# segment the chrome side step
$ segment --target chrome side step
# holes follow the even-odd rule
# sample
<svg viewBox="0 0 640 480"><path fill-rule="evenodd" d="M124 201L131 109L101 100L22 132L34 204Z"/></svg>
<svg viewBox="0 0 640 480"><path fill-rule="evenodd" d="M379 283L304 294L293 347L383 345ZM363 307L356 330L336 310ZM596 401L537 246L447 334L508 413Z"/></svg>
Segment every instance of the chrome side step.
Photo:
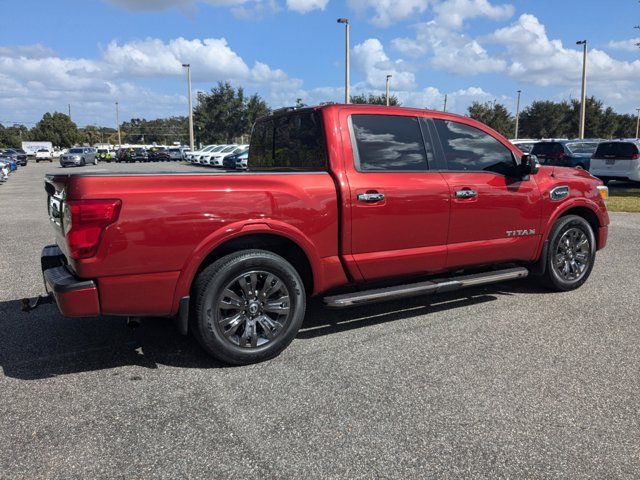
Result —
<svg viewBox="0 0 640 480"><path fill-rule="evenodd" d="M453 291L458 289L524 278L528 276L529 270L523 267L516 267L506 269L434 280L385 288L381 288L339 295L324 297L324 304L331 308L345 308L364 304L405 298L409 297Z"/></svg>

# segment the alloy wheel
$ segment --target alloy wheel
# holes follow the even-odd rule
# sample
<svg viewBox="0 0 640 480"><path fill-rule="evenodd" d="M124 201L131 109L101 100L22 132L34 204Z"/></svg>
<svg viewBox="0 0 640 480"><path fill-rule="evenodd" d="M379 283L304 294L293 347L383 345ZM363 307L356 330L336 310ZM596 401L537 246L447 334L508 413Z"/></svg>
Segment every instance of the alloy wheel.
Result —
<svg viewBox="0 0 640 480"><path fill-rule="evenodd" d="M209 308L206 315L214 321L226 340L236 346L243 348L253 348L260 347L275 340L284 330L291 317L292 312L289 292L284 282L275 273L259 270L255 270L241 274L228 283L219 296L214 310Z"/></svg>
<svg viewBox="0 0 640 480"><path fill-rule="evenodd" d="M553 268L560 278L568 282L574 282L580 280L588 269L591 256L591 246L588 238L584 231L574 226L563 233L558 242L554 253L553 262Z"/></svg>

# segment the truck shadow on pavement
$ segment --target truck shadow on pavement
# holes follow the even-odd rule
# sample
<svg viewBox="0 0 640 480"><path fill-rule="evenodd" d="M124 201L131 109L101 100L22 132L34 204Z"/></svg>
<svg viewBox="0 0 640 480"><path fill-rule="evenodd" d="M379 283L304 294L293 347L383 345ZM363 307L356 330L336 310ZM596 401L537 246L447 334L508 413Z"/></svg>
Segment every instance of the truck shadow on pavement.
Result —
<svg viewBox="0 0 640 480"><path fill-rule="evenodd" d="M71 319L62 317L54 305L45 305L29 313L20 312L20 300L0 302L0 367L6 377L24 380L36 380L77 373L131 366L155 369L162 365L184 368L227 368L204 352L193 338L180 335L170 319L158 318L145 319L139 329L131 330L126 326L126 319L122 317L79 318ZM402 319L496 301L501 296L518 293L541 294L544 290L528 284L511 283L495 285L432 296L425 296L340 310L325 309L319 299L313 299L309 304L304 324L297 336L297 340L310 340L317 337L380 324Z"/></svg>

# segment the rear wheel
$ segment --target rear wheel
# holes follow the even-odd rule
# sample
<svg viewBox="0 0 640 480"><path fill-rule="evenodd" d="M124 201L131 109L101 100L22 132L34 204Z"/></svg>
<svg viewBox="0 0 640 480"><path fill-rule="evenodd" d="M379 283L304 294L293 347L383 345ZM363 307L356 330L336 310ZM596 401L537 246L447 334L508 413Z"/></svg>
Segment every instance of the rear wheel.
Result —
<svg viewBox="0 0 640 480"><path fill-rule="evenodd" d="M275 357L291 343L301 326L304 316L306 300L303 284L298 273L292 265L283 258L270 252L261 250L247 250L225 256L202 271L195 282L191 328L197 340L208 353L226 363L239 365L259 362Z"/></svg>
<svg viewBox="0 0 640 480"><path fill-rule="evenodd" d="M546 286L557 291L565 291L574 290L584 284L590 275L594 264L596 252L596 240L592 227L584 218L574 215L568 215L559 219L554 226L549 237L549 246L547 254L545 274L540 278Z"/></svg>

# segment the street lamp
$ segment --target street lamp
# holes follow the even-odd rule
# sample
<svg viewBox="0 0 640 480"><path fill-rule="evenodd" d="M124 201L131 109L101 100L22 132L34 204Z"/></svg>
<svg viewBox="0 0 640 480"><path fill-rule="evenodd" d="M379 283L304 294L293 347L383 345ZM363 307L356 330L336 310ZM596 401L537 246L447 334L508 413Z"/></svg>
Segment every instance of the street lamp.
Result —
<svg viewBox="0 0 640 480"><path fill-rule="evenodd" d="M348 104L350 103L350 56L349 52L350 34L350 26L348 18L338 18L336 23L345 24L345 103Z"/></svg>
<svg viewBox="0 0 640 480"><path fill-rule="evenodd" d="M386 106L389 106L390 104L390 79L393 77L391 76L393 75L389 74L387 75L386 76Z"/></svg>
<svg viewBox="0 0 640 480"><path fill-rule="evenodd" d="M587 66L587 52L588 44L587 40L576 41L576 45L583 45L583 63L582 82L581 105L579 136L580 139L584 139L585 135L586 104L586 88Z"/></svg>
<svg viewBox="0 0 640 480"><path fill-rule="evenodd" d="M117 101L115 102L116 112L116 119L118 139L118 145L120 148L122 144L121 139L121 135L119 117L119 102Z"/></svg>
<svg viewBox="0 0 640 480"><path fill-rule="evenodd" d="M192 153L194 150L194 139L193 120L192 97L191 73L190 64L182 64L182 68L183 67L187 69L188 95L189 130L190 150Z"/></svg>
<svg viewBox="0 0 640 480"><path fill-rule="evenodd" d="M516 140L518 139L519 129L519 118L520 106L521 94L521 90L518 90L517 93L516 115L515 120L515 134L514 139Z"/></svg>
<svg viewBox="0 0 640 480"><path fill-rule="evenodd" d="M640 138L640 108L637 108L638 115L636 129L636 139Z"/></svg>
<svg viewBox="0 0 640 480"><path fill-rule="evenodd" d="M449 95L445 94L444 99L443 112L447 112L447 108L448 96Z"/></svg>

